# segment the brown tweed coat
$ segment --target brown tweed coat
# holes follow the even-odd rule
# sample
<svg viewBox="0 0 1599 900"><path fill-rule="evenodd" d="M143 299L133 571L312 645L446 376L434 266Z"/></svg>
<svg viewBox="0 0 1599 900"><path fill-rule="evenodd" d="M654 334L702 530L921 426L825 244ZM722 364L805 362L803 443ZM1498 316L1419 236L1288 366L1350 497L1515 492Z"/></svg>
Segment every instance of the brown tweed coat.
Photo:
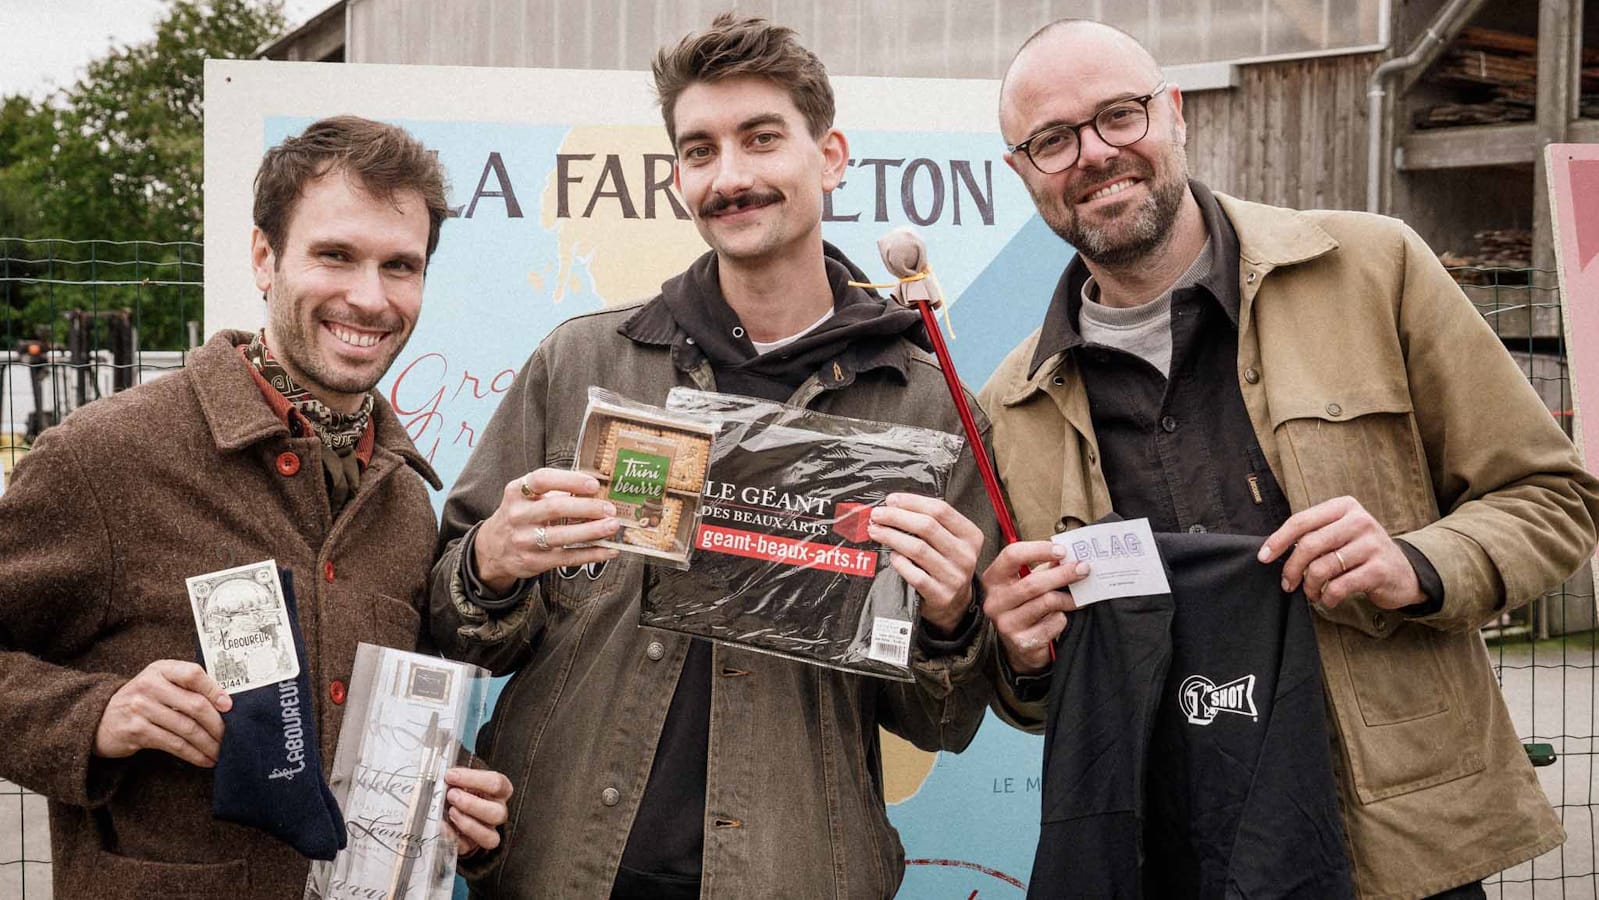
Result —
<svg viewBox="0 0 1599 900"><path fill-rule="evenodd" d="M415 450L391 408L379 398L374 413L375 449L359 489L336 522L331 519L316 437L293 438L269 407L233 345L248 336L223 332L192 354L186 370L86 407L40 437L0 502L0 776L48 797L57 900L177 897L292 900L302 893L308 863L264 832L216 821L210 816L212 773L160 752L144 751L120 761L90 755L100 714L118 688L156 658L195 660L198 648L184 578L272 557L293 571L323 759L331 762L340 724L345 687L358 641L415 648L436 527L423 478L437 486L437 477Z"/></svg>

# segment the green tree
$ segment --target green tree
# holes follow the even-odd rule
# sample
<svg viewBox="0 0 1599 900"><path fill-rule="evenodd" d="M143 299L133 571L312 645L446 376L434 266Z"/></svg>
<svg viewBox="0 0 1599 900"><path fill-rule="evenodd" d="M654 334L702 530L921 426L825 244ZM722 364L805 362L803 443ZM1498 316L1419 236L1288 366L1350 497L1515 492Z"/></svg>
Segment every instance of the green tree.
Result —
<svg viewBox="0 0 1599 900"><path fill-rule="evenodd" d="M203 69L206 58L244 58L285 30L281 0L169 0L150 41L113 48L90 64L80 81L36 104L18 96L0 100L0 234L87 240L179 242L201 240L203 164L202 135ZM144 347L182 347L185 319L198 317L198 292L134 287L99 289L40 284L6 300L11 310L21 306L22 322L8 322L7 332L29 335L42 320L58 326L60 313L67 308L135 308ZM0 257L44 256L55 281L116 274L118 280L199 281L198 252L194 247L94 246L88 263L68 265L58 258L66 245L19 245L10 241ZM176 267L180 252L190 266Z"/></svg>
<svg viewBox="0 0 1599 900"><path fill-rule="evenodd" d="M150 41L115 49L90 64L84 77L52 105L56 143L42 171L41 193L48 198L43 224L53 236L84 238L199 240L201 231L203 65L206 58L243 58L283 31L281 0L171 0Z"/></svg>
<svg viewBox="0 0 1599 900"><path fill-rule="evenodd" d="M22 161L48 152L50 141L47 117L42 115L40 106L24 96L8 96L0 100L0 234L23 234L32 232L37 212L37 199L24 177Z"/></svg>

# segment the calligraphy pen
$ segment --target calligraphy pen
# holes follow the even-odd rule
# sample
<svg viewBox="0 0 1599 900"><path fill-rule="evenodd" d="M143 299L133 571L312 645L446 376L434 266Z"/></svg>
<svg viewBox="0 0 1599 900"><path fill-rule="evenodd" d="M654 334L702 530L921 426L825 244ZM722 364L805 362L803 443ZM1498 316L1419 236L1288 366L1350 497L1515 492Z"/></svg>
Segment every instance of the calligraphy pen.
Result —
<svg viewBox="0 0 1599 900"><path fill-rule="evenodd" d="M903 306L916 308L919 312L974 457L981 478L1006 543L1017 543L1020 538L997 476L987 451L934 313L945 302L932 277L925 243L915 231L906 226L889 232L878 241L878 248L884 264L899 281L894 287L894 299ZM1029 567L1024 564L1019 567L1019 576L1026 578L1030 573ZM1051 661L1056 657L1052 642L1049 646Z"/></svg>
<svg viewBox="0 0 1599 900"><path fill-rule="evenodd" d="M439 730L439 714L433 711L423 739L417 781L404 820L394 876L386 896L387 900L402 900L407 894L416 858L420 855L423 842L422 838L438 775L437 770L445 735Z"/></svg>

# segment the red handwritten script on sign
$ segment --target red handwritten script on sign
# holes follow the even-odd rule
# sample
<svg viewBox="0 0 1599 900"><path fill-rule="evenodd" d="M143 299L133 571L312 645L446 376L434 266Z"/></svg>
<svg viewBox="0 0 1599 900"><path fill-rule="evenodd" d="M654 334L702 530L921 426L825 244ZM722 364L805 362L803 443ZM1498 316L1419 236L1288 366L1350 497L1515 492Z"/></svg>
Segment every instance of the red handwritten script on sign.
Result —
<svg viewBox="0 0 1599 900"><path fill-rule="evenodd" d="M515 379L516 371L508 368L493 372L479 372L455 364L442 353L429 352L404 363L390 387L388 398L397 415L405 425L408 435L428 461L432 464L441 443L464 445L469 451L475 444L477 431L485 424Z"/></svg>

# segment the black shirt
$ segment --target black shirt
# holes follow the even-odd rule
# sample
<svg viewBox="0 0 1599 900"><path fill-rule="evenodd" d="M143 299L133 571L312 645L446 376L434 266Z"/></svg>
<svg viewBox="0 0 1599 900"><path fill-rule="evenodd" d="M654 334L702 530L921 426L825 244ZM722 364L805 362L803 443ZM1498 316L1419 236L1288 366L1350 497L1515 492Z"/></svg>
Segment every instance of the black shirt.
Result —
<svg viewBox="0 0 1599 900"><path fill-rule="evenodd" d="M1239 246L1237 236L1209 190L1197 182L1190 185L1203 214L1213 251L1213 265L1192 286L1175 289L1171 298L1172 353L1169 379L1140 357L1118 349L1086 342L1077 331L1083 285L1090 275L1080 256L1072 261L1061 281L1040 338L1035 363L1066 349L1076 356L1085 385L1107 485L1115 512L1125 518L1148 517L1155 532L1218 532L1265 535L1274 532L1290 514L1288 506L1265 459L1243 401L1236 369L1239 307Z"/></svg>
<svg viewBox="0 0 1599 900"><path fill-rule="evenodd" d="M1072 260L1060 280L1043 325L1030 370L1034 372L1049 358L1065 351L1077 357L1087 393L1109 495L1115 512L1124 518L1148 517L1155 532L1218 532L1270 535L1291 512L1261 449L1241 395L1237 365L1240 248L1236 233L1210 190L1195 180L1189 186L1202 214L1213 251L1210 271L1172 294L1172 355L1169 378L1132 353L1085 342L1078 330L1082 288L1090 274L1080 255ZM1427 615L1443 608L1443 583L1434 566L1413 546L1398 540L1428 600L1402 610L1408 615ZM1040 685L1030 684L1020 693L1030 697Z"/></svg>
<svg viewBox="0 0 1599 900"><path fill-rule="evenodd" d="M1063 637L1046 722L1040 838L1028 889L1028 898L1088 897L1209 898L1266 897L1323 900L1353 895L1333 773L1327 717L1311 612L1301 593L1280 591L1281 565L1260 565L1254 557L1261 535L1156 534L1171 593L1111 600L1081 610Z"/></svg>

